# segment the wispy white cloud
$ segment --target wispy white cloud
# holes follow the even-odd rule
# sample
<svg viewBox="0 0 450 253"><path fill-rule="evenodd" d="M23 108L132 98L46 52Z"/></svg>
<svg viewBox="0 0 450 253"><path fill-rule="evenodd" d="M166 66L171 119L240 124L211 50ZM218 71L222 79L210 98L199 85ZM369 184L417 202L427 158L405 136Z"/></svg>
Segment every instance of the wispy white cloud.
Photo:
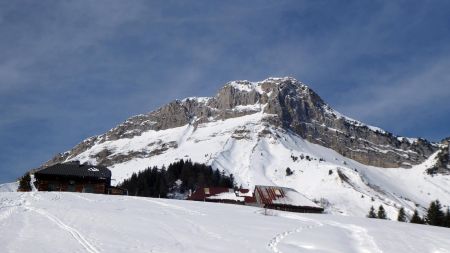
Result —
<svg viewBox="0 0 450 253"><path fill-rule="evenodd" d="M432 111L437 111L441 110L443 106L448 108L448 99L450 96L450 74L448 70L450 69L450 57L446 56L439 59L434 59L424 63L401 76L392 75L381 77L377 80L380 83L367 87L360 87L351 92L350 99L350 103L341 102L341 108L353 115L357 115L363 119L388 120L398 124L411 124L415 117L419 122L421 118ZM408 117L409 121L405 121Z"/></svg>
<svg viewBox="0 0 450 253"><path fill-rule="evenodd" d="M77 54L82 54L87 50L95 51L99 46L120 31L121 25L140 18L145 7L139 2L109 1L56 1L49 3L37 3L44 5L37 9L43 13L33 12L33 5L17 5L15 9L10 8L0 12L4 25L9 27L2 32L6 41L0 45L2 58L0 62L0 93L32 85L41 85L45 82L33 82L34 75L40 75L44 65L49 69L65 64L65 57L72 57ZM83 65L83 59L77 59L78 65L67 66L66 72ZM47 86L64 85L64 83L46 83ZM15 21L6 21L6 16ZM7 38L12 35L13 40ZM20 15L26 13L30 15Z"/></svg>

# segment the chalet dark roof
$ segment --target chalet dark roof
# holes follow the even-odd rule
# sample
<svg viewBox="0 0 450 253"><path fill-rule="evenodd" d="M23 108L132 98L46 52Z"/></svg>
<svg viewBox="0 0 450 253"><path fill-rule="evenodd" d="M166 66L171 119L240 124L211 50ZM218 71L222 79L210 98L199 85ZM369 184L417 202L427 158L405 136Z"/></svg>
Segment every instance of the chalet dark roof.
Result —
<svg viewBox="0 0 450 253"><path fill-rule="evenodd" d="M82 164L75 162L69 162L67 163L62 163L56 164L35 172L35 175L50 175L69 176L82 177L103 178L111 178L111 171L105 167L101 166L95 166L86 164Z"/></svg>

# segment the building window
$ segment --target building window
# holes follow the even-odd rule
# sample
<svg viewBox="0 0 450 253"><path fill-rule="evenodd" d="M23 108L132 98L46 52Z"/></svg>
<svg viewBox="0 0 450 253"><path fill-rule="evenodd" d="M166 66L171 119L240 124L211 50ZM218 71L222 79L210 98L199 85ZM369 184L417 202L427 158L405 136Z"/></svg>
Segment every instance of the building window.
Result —
<svg viewBox="0 0 450 253"><path fill-rule="evenodd" d="M75 192L76 191L76 187L75 184L72 184L70 182L67 188L67 191L70 192Z"/></svg>
<svg viewBox="0 0 450 253"><path fill-rule="evenodd" d="M93 185L89 184L85 184L87 185L84 185L83 190L82 192L89 193L94 193L94 189Z"/></svg>
<svg viewBox="0 0 450 253"><path fill-rule="evenodd" d="M275 192L276 196L282 196L281 191L279 189L275 189Z"/></svg>
<svg viewBox="0 0 450 253"><path fill-rule="evenodd" d="M52 182L49 182L48 185L48 191L56 191L57 189L56 184Z"/></svg>

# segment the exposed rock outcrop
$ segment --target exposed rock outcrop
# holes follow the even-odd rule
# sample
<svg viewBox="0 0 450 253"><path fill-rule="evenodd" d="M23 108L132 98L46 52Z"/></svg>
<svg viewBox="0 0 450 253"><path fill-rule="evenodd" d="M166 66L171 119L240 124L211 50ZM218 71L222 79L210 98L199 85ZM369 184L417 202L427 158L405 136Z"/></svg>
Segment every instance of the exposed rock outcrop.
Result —
<svg viewBox="0 0 450 253"><path fill-rule="evenodd" d="M436 163L433 167L428 169L427 172L430 174L443 174L450 175L450 138L447 138L442 141L440 148L438 155L437 153Z"/></svg>
<svg viewBox="0 0 450 253"><path fill-rule="evenodd" d="M330 108L314 91L295 79L288 78L270 78L260 82L239 81L229 82L220 90L216 96L209 98L190 98L174 101L148 114L134 116L102 135L90 138L82 142L66 153L60 154L45 164L47 165L73 158L98 143L137 136L149 130L155 131L183 126L189 124L196 126L202 123L238 117L256 113L270 114L274 117L268 117L265 123L294 132L309 141L332 149L345 156L367 165L382 167L408 167L422 162L433 153L438 150L438 146L423 139L411 139L399 137L375 127L369 126L344 116ZM118 157L112 157L106 153L99 153L97 159L100 164L108 165L128 159L134 155L143 156L156 154L130 154ZM237 129L233 138L245 138L245 131Z"/></svg>

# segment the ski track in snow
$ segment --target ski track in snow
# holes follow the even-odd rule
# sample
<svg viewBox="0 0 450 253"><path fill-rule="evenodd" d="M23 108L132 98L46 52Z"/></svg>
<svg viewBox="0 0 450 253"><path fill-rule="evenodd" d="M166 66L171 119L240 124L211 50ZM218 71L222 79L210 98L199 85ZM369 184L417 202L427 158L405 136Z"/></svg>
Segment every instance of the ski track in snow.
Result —
<svg viewBox="0 0 450 253"><path fill-rule="evenodd" d="M36 208L31 206L30 202L25 202L23 207L27 210L33 211L43 216L51 221L63 230L71 234L71 235L87 252L92 253L99 253L99 251L87 240L84 235L74 228L66 224L62 221L53 215L46 211L45 210ZM61 196L58 194L56 194L56 197L51 200L56 200L60 199ZM35 193L31 193L31 196L36 199L38 199L34 197L37 195Z"/></svg>
<svg viewBox="0 0 450 253"><path fill-rule="evenodd" d="M352 236L358 244L359 248L359 252L364 253L381 253L383 252L377 245L373 237L369 235L367 229L363 228L363 227L351 224L351 225L342 224L337 222L327 221L326 225L328 225L341 228L347 230L351 232Z"/></svg>
<svg viewBox="0 0 450 253"><path fill-rule="evenodd" d="M302 226L298 228L290 230L280 233L276 235L270 240L268 245L271 250L276 253L282 253L282 251L278 249L278 244L286 237L290 235L295 233L299 233L305 230L313 229L319 227L324 226L324 224L315 220L306 218L300 217L296 215L287 213L282 213L278 212L277 211L276 216L278 216L290 219L298 220L304 222L310 222L314 224L315 225L310 225Z"/></svg>
<svg viewBox="0 0 450 253"><path fill-rule="evenodd" d="M47 212L41 209L37 209L32 207L27 207L27 209L35 212L43 216L48 219L54 223L62 229L70 233L75 240L78 241L79 244L85 248L87 252L92 253L99 253L99 251L91 244L89 242L80 232L72 227L69 226L54 216Z"/></svg>
<svg viewBox="0 0 450 253"><path fill-rule="evenodd" d="M277 246L284 238L294 233L299 233L307 229L312 229L320 226L318 225L307 225L309 226L304 226L291 230L286 231L278 234L271 239L268 245L271 250L276 253L281 253L283 252L279 250Z"/></svg>
<svg viewBox="0 0 450 253"><path fill-rule="evenodd" d="M18 201L14 201L7 198L2 198L0 201L0 221L2 221L10 217L14 212L18 210L18 208L22 206L25 202L24 197L23 199L24 193L23 193L19 196L19 200ZM5 209L4 211L2 210Z"/></svg>
<svg viewBox="0 0 450 253"><path fill-rule="evenodd" d="M282 251L278 249L278 244L286 237L292 234L302 232L306 230L312 229L324 226L331 226L336 227L350 231L353 239L357 242L358 248L358 252L365 253L384 253L377 245L373 237L369 235L368 231L363 227L351 224L343 224L338 222L332 221L327 221L323 223L315 220L306 218L300 217L294 214L279 213L281 217L297 220L305 222L311 222L315 225L308 225L304 226L291 230L286 231L278 234L271 239L268 245L271 250L276 253L282 253Z"/></svg>

